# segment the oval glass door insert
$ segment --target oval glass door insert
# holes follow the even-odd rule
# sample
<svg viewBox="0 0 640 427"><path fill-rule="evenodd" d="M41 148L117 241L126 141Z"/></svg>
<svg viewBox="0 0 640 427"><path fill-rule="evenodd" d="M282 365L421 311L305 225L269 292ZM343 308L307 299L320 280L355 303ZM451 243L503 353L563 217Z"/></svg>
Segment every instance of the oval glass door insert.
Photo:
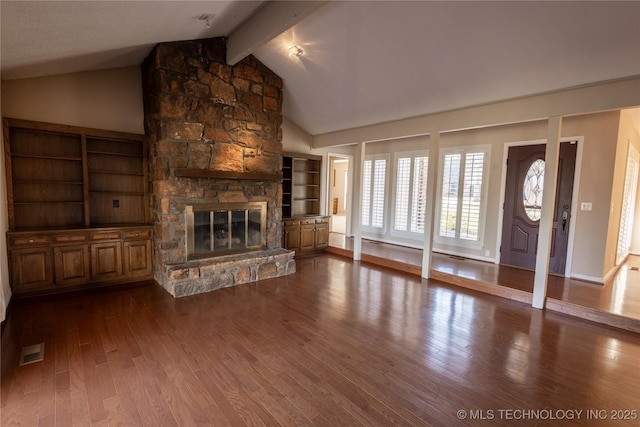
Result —
<svg viewBox="0 0 640 427"><path fill-rule="evenodd" d="M523 203L526 214L529 219L533 221L540 221L544 181L545 160L540 159L536 159L530 166L525 177L523 188Z"/></svg>

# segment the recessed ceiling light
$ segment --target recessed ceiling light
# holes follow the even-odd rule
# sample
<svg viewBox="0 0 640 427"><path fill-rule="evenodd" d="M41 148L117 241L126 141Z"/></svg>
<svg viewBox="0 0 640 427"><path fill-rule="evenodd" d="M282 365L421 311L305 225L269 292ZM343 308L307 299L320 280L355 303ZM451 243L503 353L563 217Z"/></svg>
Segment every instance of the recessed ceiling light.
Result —
<svg viewBox="0 0 640 427"><path fill-rule="evenodd" d="M294 45L289 48L289 56L292 57L298 57L302 55L303 55L304 51L299 47L295 45Z"/></svg>

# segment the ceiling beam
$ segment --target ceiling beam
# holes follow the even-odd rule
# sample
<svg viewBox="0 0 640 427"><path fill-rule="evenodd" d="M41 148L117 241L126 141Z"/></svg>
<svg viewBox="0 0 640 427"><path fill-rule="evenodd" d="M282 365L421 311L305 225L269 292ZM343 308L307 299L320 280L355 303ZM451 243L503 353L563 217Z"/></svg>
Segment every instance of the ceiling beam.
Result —
<svg viewBox="0 0 640 427"><path fill-rule="evenodd" d="M234 65L282 33L295 25L327 2L323 0L315 0L313 1L268 1L229 35L227 42L227 61L228 65Z"/></svg>

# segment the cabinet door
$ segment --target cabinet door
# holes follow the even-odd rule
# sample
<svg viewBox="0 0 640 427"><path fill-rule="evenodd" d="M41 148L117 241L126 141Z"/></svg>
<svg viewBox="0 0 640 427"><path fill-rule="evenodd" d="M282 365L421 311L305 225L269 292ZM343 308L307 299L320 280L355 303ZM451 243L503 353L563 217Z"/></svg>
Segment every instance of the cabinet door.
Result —
<svg viewBox="0 0 640 427"><path fill-rule="evenodd" d="M285 249L293 250L295 251L300 249L300 225L285 226L283 242L284 241L283 245Z"/></svg>
<svg viewBox="0 0 640 427"><path fill-rule="evenodd" d="M77 246L70 246L54 247L55 282L57 286L71 285L85 283L90 280L90 266L89 245L81 245Z"/></svg>
<svg viewBox="0 0 640 427"><path fill-rule="evenodd" d="M124 270L127 277L149 276L152 271L151 250L151 240L139 240L137 241L124 241Z"/></svg>
<svg viewBox="0 0 640 427"><path fill-rule="evenodd" d="M53 286L53 272L51 258L51 251L49 247L42 247L38 248L20 249L10 251L12 276L11 278L12 290L16 293L27 291L45 289Z"/></svg>
<svg viewBox="0 0 640 427"><path fill-rule="evenodd" d="M302 224L300 228L301 232L300 233L300 250L313 250L315 245L315 222L311 224Z"/></svg>
<svg viewBox="0 0 640 427"><path fill-rule="evenodd" d="M91 276L93 280L101 280L117 278L123 275L122 250L122 245L121 241L116 241L112 242L108 242L95 244L91 244L91 257L92 267Z"/></svg>
<svg viewBox="0 0 640 427"><path fill-rule="evenodd" d="M316 220L316 232L315 249L324 249L328 246L329 232L329 227L328 220L324 219Z"/></svg>

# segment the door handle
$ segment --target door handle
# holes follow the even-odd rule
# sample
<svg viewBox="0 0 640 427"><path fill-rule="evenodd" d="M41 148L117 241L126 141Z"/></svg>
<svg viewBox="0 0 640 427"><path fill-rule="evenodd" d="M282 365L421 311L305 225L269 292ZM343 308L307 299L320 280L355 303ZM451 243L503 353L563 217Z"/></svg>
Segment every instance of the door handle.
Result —
<svg viewBox="0 0 640 427"><path fill-rule="evenodd" d="M562 230L564 233L566 226L566 225L568 218L568 212L565 210L562 215Z"/></svg>

